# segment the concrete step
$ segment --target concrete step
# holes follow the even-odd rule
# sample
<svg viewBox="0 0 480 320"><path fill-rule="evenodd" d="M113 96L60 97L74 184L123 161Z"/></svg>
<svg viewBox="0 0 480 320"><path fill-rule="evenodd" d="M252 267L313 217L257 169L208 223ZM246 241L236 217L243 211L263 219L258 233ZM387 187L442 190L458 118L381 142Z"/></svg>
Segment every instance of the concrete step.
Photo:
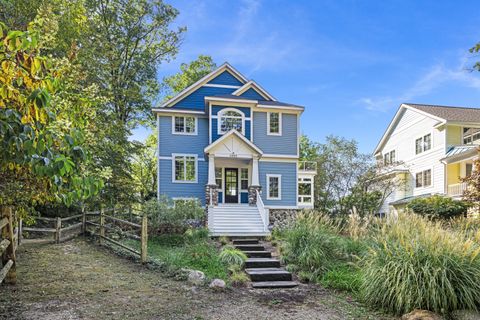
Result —
<svg viewBox="0 0 480 320"><path fill-rule="evenodd" d="M235 245L236 248L243 251L265 251L265 249L263 245L257 244L245 244L241 245Z"/></svg>
<svg viewBox="0 0 480 320"><path fill-rule="evenodd" d="M280 267L280 262L278 259L270 258L248 258L245 263L245 267L248 268L263 268L276 267Z"/></svg>
<svg viewBox="0 0 480 320"><path fill-rule="evenodd" d="M277 281L292 281L292 274L289 272L281 268L248 268L244 270L250 277L253 282Z"/></svg>
<svg viewBox="0 0 480 320"><path fill-rule="evenodd" d="M242 251L248 256L246 257L257 258L271 258L272 256L271 252L267 251Z"/></svg>
<svg viewBox="0 0 480 320"><path fill-rule="evenodd" d="M259 242L259 240L254 238L246 238L244 239L234 239L233 242L234 245L251 244L258 244Z"/></svg>
<svg viewBox="0 0 480 320"><path fill-rule="evenodd" d="M268 233L264 231L263 227L234 227L216 226L214 225L210 227L211 232L225 231L238 232L236 233L245 232L251 232L264 233L262 234ZM263 251L263 247L262 249L259 249L259 251ZM247 247L245 250L249 250Z"/></svg>
<svg viewBox="0 0 480 320"><path fill-rule="evenodd" d="M293 281L262 281L258 282L253 282L252 285L253 288L259 288L257 289L264 288L273 288L271 289L280 288L292 288L298 286L298 283Z"/></svg>

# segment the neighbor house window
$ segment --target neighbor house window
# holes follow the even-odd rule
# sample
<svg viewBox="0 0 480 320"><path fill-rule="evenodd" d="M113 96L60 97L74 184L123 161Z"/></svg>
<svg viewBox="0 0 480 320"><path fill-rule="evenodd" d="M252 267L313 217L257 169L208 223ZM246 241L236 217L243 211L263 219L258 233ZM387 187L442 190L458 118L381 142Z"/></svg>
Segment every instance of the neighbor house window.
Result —
<svg viewBox="0 0 480 320"><path fill-rule="evenodd" d="M194 155L173 155L174 168L174 182L197 182L197 157Z"/></svg>
<svg viewBox="0 0 480 320"><path fill-rule="evenodd" d="M241 133L243 133L244 127L244 118L243 114L238 111L234 110L225 110L219 113L219 133L222 134L227 132L233 129L235 129Z"/></svg>
<svg viewBox="0 0 480 320"><path fill-rule="evenodd" d="M175 134L179 134L194 135L198 132L196 132L197 124L197 118L192 116L174 116L173 119L173 133Z"/></svg>
<svg viewBox="0 0 480 320"><path fill-rule="evenodd" d="M463 144L480 144L480 128L463 128Z"/></svg>
<svg viewBox="0 0 480 320"><path fill-rule="evenodd" d="M281 175L271 175L267 174L267 199L272 200L280 200L281 198Z"/></svg>
<svg viewBox="0 0 480 320"><path fill-rule="evenodd" d="M215 171L215 176L217 188L222 189L223 183L223 172L222 168L216 168Z"/></svg>
<svg viewBox="0 0 480 320"><path fill-rule="evenodd" d="M267 115L267 120L268 134L271 135L281 135L281 114L277 112L268 112Z"/></svg>
<svg viewBox="0 0 480 320"><path fill-rule="evenodd" d="M240 174L241 188L243 190L248 190L248 168L242 168L239 170L241 170Z"/></svg>
<svg viewBox="0 0 480 320"><path fill-rule="evenodd" d="M391 150L393 151L388 152L385 154L384 155L384 165L389 165L395 163L396 158L395 151L396 150Z"/></svg>
<svg viewBox="0 0 480 320"><path fill-rule="evenodd" d="M428 187L431 186L432 182L431 171L429 168L428 170L426 170L416 173L416 188L424 187Z"/></svg>
<svg viewBox="0 0 480 320"><path fill-rule="evenodd" d="M424 136L415 140L415 150L416 154L419 154L423 152L431 149L431 134L428 134Z"/></svg>

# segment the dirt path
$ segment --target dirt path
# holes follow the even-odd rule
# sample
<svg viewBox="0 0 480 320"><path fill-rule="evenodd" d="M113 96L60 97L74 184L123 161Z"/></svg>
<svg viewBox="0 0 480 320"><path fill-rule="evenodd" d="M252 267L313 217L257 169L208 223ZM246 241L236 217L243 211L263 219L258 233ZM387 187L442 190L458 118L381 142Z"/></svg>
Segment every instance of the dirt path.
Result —
<svg viewBox="0 0 480 320"><path fill-rule="evenodd" d="M332 293L316 286L303 285L299 288L280 291L244 289L235 289L220 293L214 292L206 288L195 288L184 282L179 282L166 278L160 273L118 256L94 244L79 239L64 244L37 246L22 246L18 252L18 284L14 286L0 286L0 319L7 319L197 319L276 319L381 319L381 317L363 308L346 297Z"/></svg>

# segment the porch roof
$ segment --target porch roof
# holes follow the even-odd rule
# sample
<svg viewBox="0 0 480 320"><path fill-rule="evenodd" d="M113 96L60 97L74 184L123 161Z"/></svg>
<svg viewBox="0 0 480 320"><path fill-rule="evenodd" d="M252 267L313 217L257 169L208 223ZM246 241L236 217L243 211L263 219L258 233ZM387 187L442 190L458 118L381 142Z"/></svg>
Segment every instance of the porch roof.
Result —
<svg viewBox="0 0 480 320"><path fill-rule="evenodd" d="M243 155L246 147L249 151L249 155L253 156L254 155L259 156L263 156L263 151L257 146L236 130L232 128L231 130L206 147L204 150L205 153L209 153L225 155L225 154L239 156Z"/></svg>
<svg viewBox="0 0 480 320"><path fill-rule="evenodd" d="M441 159L442 162L447 164L457 162L474 156L478 154L479 150L477 145L460 145L458 146L453 146L448 149L446 154L444 158Z"/></svg>
<svg viewBox="0 0 480 320"><path fill-rule="evenodd" d="M424 198L432 196L431 192L426 194L424 194L416 196L411 196L400 199L389 203L389 205L395 206L396 205L402 205L407 204L413 200L416 199L420 198Z"/></svg>

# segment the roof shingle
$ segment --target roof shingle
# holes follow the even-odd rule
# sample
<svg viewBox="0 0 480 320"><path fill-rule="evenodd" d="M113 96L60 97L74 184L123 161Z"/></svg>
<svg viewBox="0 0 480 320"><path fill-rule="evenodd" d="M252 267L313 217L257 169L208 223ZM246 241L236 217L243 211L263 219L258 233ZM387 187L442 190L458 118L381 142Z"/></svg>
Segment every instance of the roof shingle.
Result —
<svg viewBox="0 0 480 320"><path fill-rule="evenodd" d="M480 122L480 108L460 107L433 105L415 104L408 103L404 104L411 107L430 114L439 118L445 119L446 121L459 122Z"/></svg>

